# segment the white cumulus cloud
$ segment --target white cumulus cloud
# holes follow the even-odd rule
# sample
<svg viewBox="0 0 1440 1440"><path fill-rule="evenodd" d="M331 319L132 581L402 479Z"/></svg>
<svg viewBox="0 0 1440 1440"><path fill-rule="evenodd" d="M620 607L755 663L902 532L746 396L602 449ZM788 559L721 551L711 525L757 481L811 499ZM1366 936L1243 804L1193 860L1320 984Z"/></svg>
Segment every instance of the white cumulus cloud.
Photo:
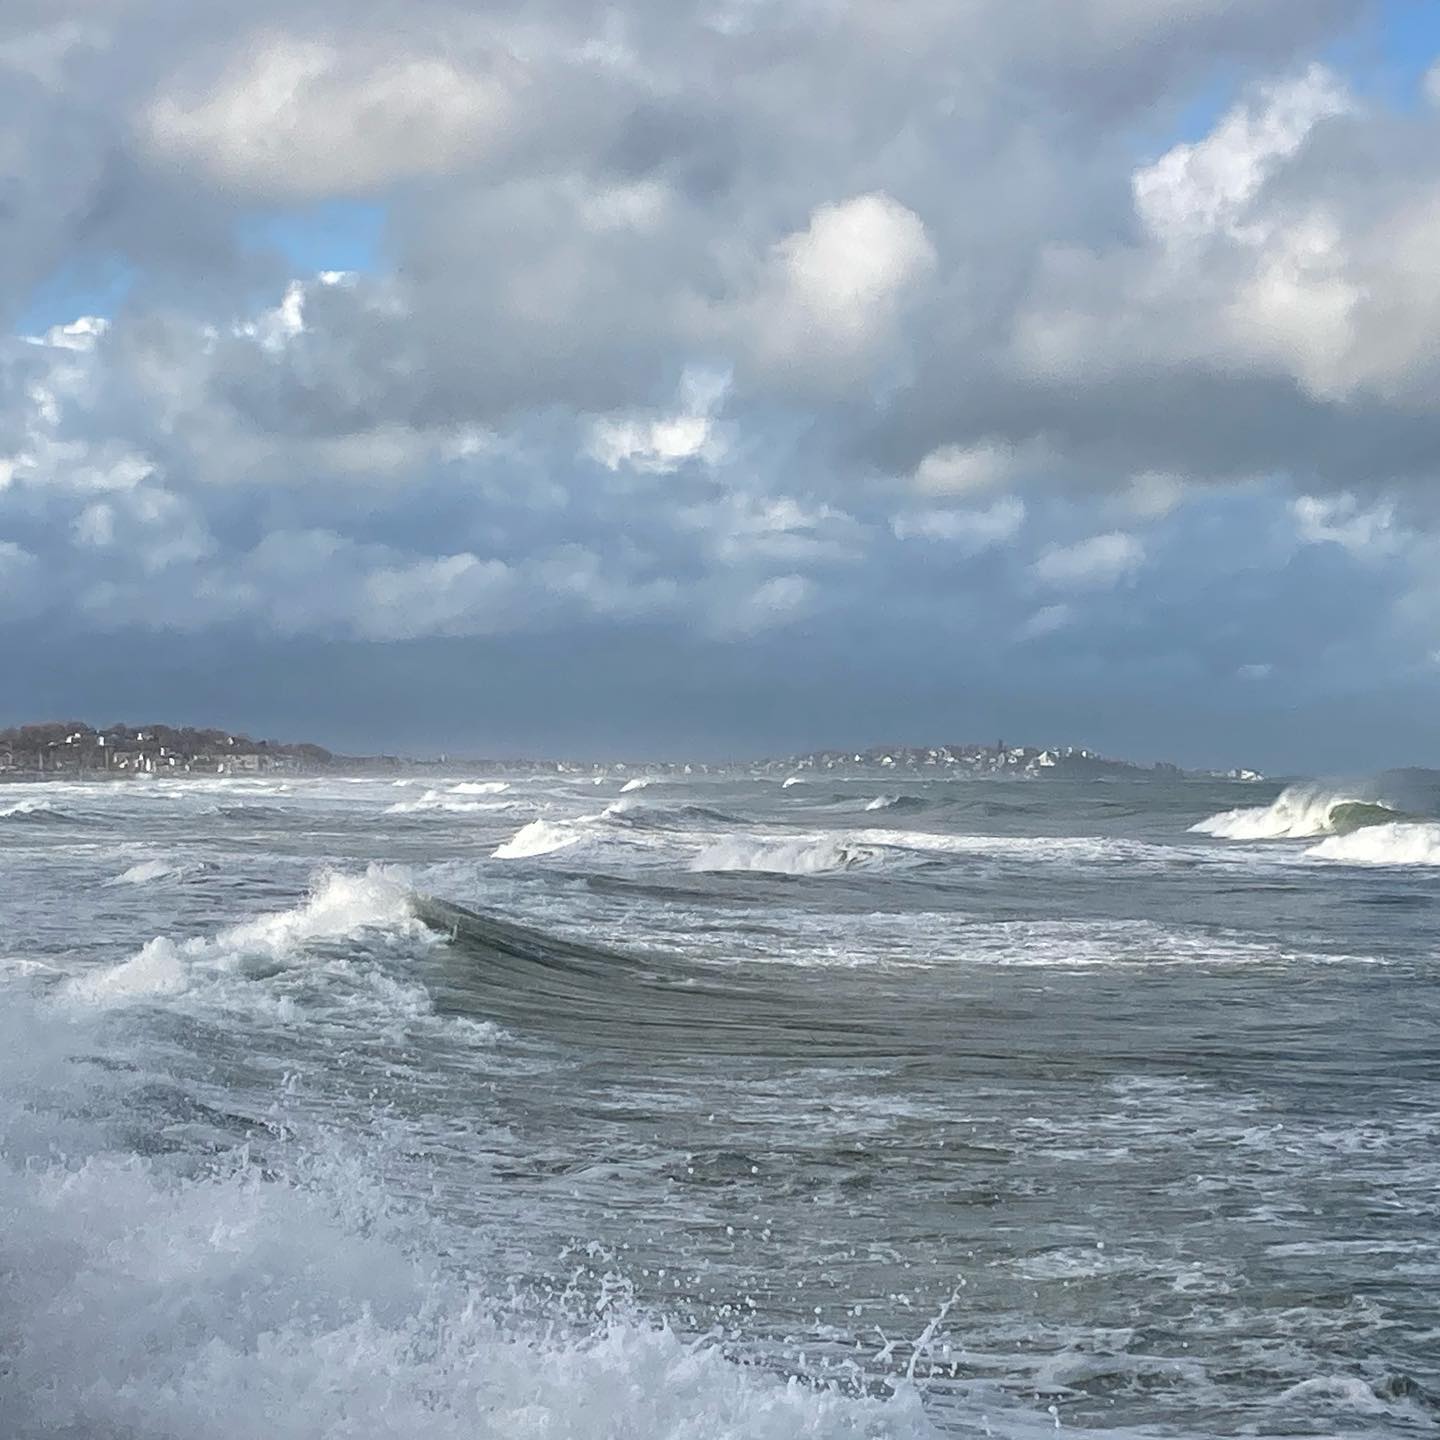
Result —
<svg viewBox="0 0 1440 1440"><path fill-rule="evenodd" d="M443 173L483 156L503 139L513 106L512 77L500 65L486 70L464 65L442 52L398 54L389 46L334 41L278 32L255 34L218 74L186 90L169 88L153 97L139 121L143 139L159 158L195 161L224 186L263 199L304 199L364 193L406 177Z"/></svg>

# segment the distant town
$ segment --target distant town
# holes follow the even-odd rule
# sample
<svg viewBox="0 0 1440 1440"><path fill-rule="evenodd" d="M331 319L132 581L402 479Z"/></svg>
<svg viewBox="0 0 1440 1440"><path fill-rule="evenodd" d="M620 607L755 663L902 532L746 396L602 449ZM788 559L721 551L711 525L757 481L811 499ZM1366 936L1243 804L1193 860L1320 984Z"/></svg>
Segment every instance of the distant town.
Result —
<svg viewBox="0 0 1440 1440"><path fill-rule="evenodd" d="M312 773L330 768L337 758L329 750L314 744L282 744L217 730L155 724L142 726L113 725L101 730L76 721L24 725L0 731L0 774L10 778L130 776L144 774L251 774L265 772Z"/></svg>
<svg viewBox="0 0 1440 1440"><path fill-rule="evenodd" d="M1092 750L1072 745L1045 747L1009 745L1002 739L991 745L965 743L927 747L874 747L862 751L828 750L757 763L749 768L772 772L782 770L802 778L808 773L912 773L966 777L1008 777L1029 779L1146 778L1219 778L1253 782L1263 778L1258 771L1238 768L1226 771L1189 772L1167 762L1148 766L1107 758Z"/></svg>
<svg viewBox="0 0 1440 1440"><path fill-rule="evenodd" d="M167 775L224 775L354 773L439 770L493 773L613 774L650 776L745 773L780 775L802 781L811 776L914 774L917 778L1116 779L1210 778L1249 782L1264 778L1251 769L1193 772L1168 764L1145 766L1105 757L1084 747L963 743L926 747L894 746L852 750L833 749L744 762L594 762L523 759L462 759L443 755L431 759L339 755L318 744L258 740L225 730L156 724L135 726L117 724L101 729L72 721L23 725L0 731L0 779L91 778L96 779Z"/></svg>

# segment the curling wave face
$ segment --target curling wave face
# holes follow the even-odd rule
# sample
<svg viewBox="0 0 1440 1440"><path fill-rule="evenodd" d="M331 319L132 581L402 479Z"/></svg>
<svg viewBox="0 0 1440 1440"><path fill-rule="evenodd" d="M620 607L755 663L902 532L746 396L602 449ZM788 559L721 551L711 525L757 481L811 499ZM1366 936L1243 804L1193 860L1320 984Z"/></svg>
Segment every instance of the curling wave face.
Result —
<svg viewBox="0 0 1440 1440"><path fill-rule="evenodd" d="M1289 786L1268 806L1238 808L1217 813L1191 827L1196 832L1234 840L1299 839L1348 834L1374 825L1386 825L1401 820L1422 820L1431 815L1440 816L1440 772L1420 770L1397 770L1360 780L1339 782L1313 781Z"/></svg>

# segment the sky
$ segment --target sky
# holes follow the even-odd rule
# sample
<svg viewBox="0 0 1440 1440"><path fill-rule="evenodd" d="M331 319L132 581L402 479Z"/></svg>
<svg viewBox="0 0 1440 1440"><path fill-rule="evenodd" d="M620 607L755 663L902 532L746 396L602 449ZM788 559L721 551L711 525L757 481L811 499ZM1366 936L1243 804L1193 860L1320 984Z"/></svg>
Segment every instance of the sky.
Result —
<svg viewBox="0 0 1440 1440"><path fill-rule="evenodd" d="M1375 0L625 0L603 8L568 0L260 0L226 8L169 0L8 0L0 25L0 724L55 718L211 724L359 752L727 758L836 746L976 740L1083 744L1127 758L1297 773L1440 761L1440 5Z"/></svg>

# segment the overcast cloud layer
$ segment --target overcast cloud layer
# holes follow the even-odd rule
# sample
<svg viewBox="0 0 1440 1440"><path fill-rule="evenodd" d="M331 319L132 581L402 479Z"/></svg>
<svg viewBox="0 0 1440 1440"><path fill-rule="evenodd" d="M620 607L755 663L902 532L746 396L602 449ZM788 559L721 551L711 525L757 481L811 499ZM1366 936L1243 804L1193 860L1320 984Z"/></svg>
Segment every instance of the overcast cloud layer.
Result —
<svg viewBox="0 0 1440 1440"><path fill-rule="evenodd" d="M220 8L162 0L12 0L0 12L0 624L9 721L54 713L209 720L358 747L727 753L871 740L1056 739L1184 761L1315 768L1440 759L1432 716L1440 675L1440 71L1413 55L1404 79L1372 63L1398 10L1356 0L829 0L490 4L317 0Z"/></svg>

